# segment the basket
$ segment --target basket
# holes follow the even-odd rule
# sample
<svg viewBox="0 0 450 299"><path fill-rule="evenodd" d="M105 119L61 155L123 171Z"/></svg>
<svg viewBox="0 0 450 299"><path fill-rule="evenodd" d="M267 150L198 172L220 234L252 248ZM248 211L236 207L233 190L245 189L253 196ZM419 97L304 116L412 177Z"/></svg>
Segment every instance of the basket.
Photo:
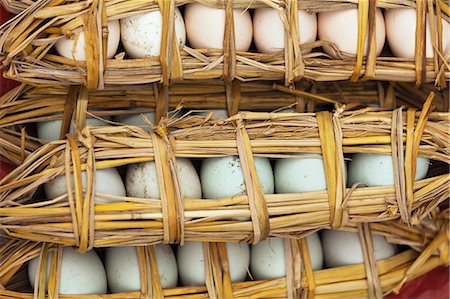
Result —
<svg viewBox="0 0 450 299"><path fill-rule="evenodd" d="M286 277L267 280L253 280L231 283L226 243L204 243L203 248L205 259L205 285L201 286L179 287L163 290L159 279L154 246L136 247L140 267L141 290L127 293L99 294L94 296L105 299L122 298L136 299L147 298L309 298L382 298L382 296L397 290L406 282L441 265L448 264L448 230L441 220L433 220L423 227L413 229L398 223L370 224L359 224L355 227L349 227L345 230L358 231L364 255L364 263L313 271L311 267L310 253L305 238L284 241L286 266ZM34 258L40 257L39 283L34 291L35 296L45 298L46 294L62 298L93 298L94 295L59 295L58 284L62 250L61 246L36 242L14 240L5 245L0 251L0 279L5 288L0 290L0 294L3 298L16 299L34 298L30 287L26 288L28 282L26 262ZM371 240L373 234L386 236L389 242L396 244L405 244L414 246L418 251L408 249L390 258L376 261ZM53 252L48 279L42 265L48 258L49 252ZM49 286L48 294L45 289L48 280Z"/></svg>
<svg viewBox="0 0 450 299"><path fill-rule="evenodd" d="M186 81L222 78L226 81L229 89L233 88L232 81L269 80L283 80L287 86L303 78L319 81L357 80L383 80L422 83L432 82L444 89L450 76L447 54L440 51L442 38L440 27L443 18L448 20L449 6L442 1L434 1L428 5L423 1L380 1L371 3L364 1L355 2L347 0L333 1L322 0L292 1L273 0L269 1L173 1L93 1L74 3L70 1L57 2L46 0L35 3L0 28L4 33L0 41L0 51L3 57L3 65L8 67L5 77L35 85L85 85L90 89L101 89L106 85L140 84L157 82L167 85L172 81ZM355 58L339 53L342 59L333 59L318 51L303 55L301 51L331 44L325 40L302 44L296 37L298 17L296 13L298 9L305 9L310 12L344 9L357 7L360 14L358 28L358 52ZM160 9L163 16L162 51L160 56L141 59L129 59L121 54L114 59L106 59L107 21ZM286 34L285 52L280 54L267 54L235 51L233 20L233 7L238 8L272 7L278 10L285 20L284 25ZM173 26L175 7L192 2L199 2L226 10L224 50L210 49L193 49L186 46L178 50ZM402 7L415 7L417 11L416 54L414 59L407 59L388 57L376 57L374 21L377 7L385 8ZM86 48L87 60L82 62L56 55L50 50L56 41L80 27L84 28L90 47ZM432 32L439 33L433 41L434 58L425 59L425 14L427 10L437 16L436 22L431 22ZM363 53L365 39L370 41L370 53L365 59Z"/></svg>
<svg viewBox="0 0 450 299"><path fill-rule="evenodd" d="M450 177L448 173L449 155L448 151L449 113L430 113L431 96L420 113L411 108L405 111L401 108L393 111L374 111L369 108L365 110L309 113L240 113L226 120L213 120L200 116L189 116L172 119L163 119L160 126L149 132L134 126L85 128L77 136L67 135L68 139L48 143L27 157L23 164L0 182L0 222L9 235L25 239L77 246L83 249L116 245L146 245L160 243L181 243L185 240L216 242L229 241L243 241L255 243L269 236L295 237L307 231L331 227L337 229L349 223L380 222L401 218L405 223L416 224L428 217L429 212L447 199ZM175 156L194 159L224 156L239 156L248 194L215 200L181 198ZM295 158L295 153L323 154L328 190L292 194L263 195L260 183L255 175L254 156ZM96 170L147 161L155 161L158 173L158 184L162 199L119 197L111 197L119 202L93 204L93 184L83 194L81 184L81 171L86 171L88 177L92 177ZM395 186L377 187L346 187L344 172L344 155L352 153L391 154L394 162ZM66 195L43 201L38 189L45 183L60 175L70 178L71 173L76 174L75 186L68 181ZM413 183L416 156L428 157L443 165L442 172Z"/></svg>

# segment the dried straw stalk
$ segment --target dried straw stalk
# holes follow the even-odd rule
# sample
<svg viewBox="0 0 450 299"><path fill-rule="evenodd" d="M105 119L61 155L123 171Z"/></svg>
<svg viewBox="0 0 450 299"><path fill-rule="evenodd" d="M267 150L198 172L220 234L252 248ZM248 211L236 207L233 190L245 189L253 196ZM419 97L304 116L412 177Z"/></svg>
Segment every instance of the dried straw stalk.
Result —
<svg viewBox="0 0 450 299"><path fill-rule="evenodd" d="M76 136L68 135L68 140L49 143L27 157L23 164L0 182L0 222L11 236L40 241L49 241L67 245L79 246L83 250L94 247L110 246L115 244L144 245L159 243L181 243L185 240L218 241L245 241L255 243L268 236L296 237L311 229L338 228L348 224L384 221L401 218L404 223L416 224L428 217L430 211L447 198L450 178L448 173L414 182L416 156L423 156L446 164L450 164L449 147L449 113L430 113L431 96L420 113L414 109L387 111L366 110L310 113L240 113L226 120L207 121L208 117L190 116L173 119L163 119L160 126L149 132L136 127L87 127ZM95 170L154 160L162 177L159 183L162 199L101 196L116 199L116 203L100 204L91 202L96 186L88 184L87 190L82 190L80 182L68 183L67 194L53 200L46 200L36 192L41 185L60 175L79 177L80 171L86 171L89 177L93 177ZM174 157L200 158L214 157L237 154L241 159L248 194L215 200L180 198ZM292 158L294 153L322 153L325 162L328 190L295 194L262 195L257 176L251 176L255 171L252 155L278 158ZM396 182L395 186L346 188L344 172L344 155L352 153L389 154L393 156L395 176L405 178Z"/></svg>
<svg viewBox="0 0 450 299"><path fill-rule="evenodd" d="M7 287L0 290L1 298L16 299L34 298L31 288L24 288L15 292L11 285L12 281L22 281L21 286L27 283L27 276L17 279L27 269L22 267L29 260L39 257L41 265L35 294L40 294L39 298L50 298L50 294L59 298L73 299L78 298L100 298L104 299L125 298L131 299L152 298L300 298L379 298L400 288L402 284L440 265L448 264L448 231L447 227L448 219L437 217L430 221L433 227L427 239L420 241L420 251L408 250L387 259L375 261L371 235L380 233L379 227L386 227L380 231L386 234L399 244L417 243L416 237L429 230L429 227L409 228L403 224L393 223L359 225L356 229L359 233L365 260L364 263L316 271L312 271L310 257L306 239L285 240L286 277L262 281L249 280L245 282L231 283L229 273L227 252L225 243L204 243L205 265L206 280L204 286L179 287L170 289L161 288L153 246L136 247L139 262L141 281L141 291L115 294L80 295L58 295L58 271L61 260L61 246L16 240L10 242L0 249L0 281ZM47 259L53 259L48 278L45 265ZM48 281L48 292L44 291ZM49 252L53 252L52 257L47 256Z"/></svg>
<svg viewBox="0 0 450 299"><path fill-rule="evenodd" d="M372 105L390 109L394 109L403 105L414 108L420 108L428 95L432 90L437 94L434 103L436 111L448 111L448 92L440 91L430 85L420 89L414 88L413 84L403 83L393 83L369 82L363 85L356 83L341 82L337 83L318 82L312 83L305 81L299 82L295 88L286 88L280 85L265 81L241 84L239 96L235 97L231 103L226 98L226 83L213 80L204 82L190 83L182 83L171 85L168 90L169 109L176 109L180 107L196 110L209 109L225 109L233 107L239 110L260 111L272 111L286 107L291 106L298 112L314 112L316 107L331 104L346 105L347 109L354 107ZM99 117L132 114L138 114L149 111L154 111L162 102L160 95L161 86L157 83L139 86L132 85L123 87L107 86L103 91L88 91L85 87L79 86L68 87L64 86L42 88L23 85L0 97L0 127L4 128L17 125L63 118L66 106L69 101L74 101L74 109L84 120L87 114ZM88 106L80 105L81 101L88 101ZM73 119L74 114L69 116L76 124L78 119ZM140 108L135 110L129 110L129 108ZM232 111L231 115L239 111Z"/></svg>
<svg viewBox="0 0 450 299"><path fill-rule="evenodd" d="M430 91L436 92L435 106L437 111L448 111L448 93L444 90L440 91L429 85L420 90L408 83L394 83L368 82L364 85L346 82L298 82L294 88L288 89L281 85L263 81L239 84L239 93L229 101L226 95L226 83L215 80L192 83L182 83L171 85L168 90L168 106L164 105L160 84L134 85L121 87L107 86L103 91L89 91L80 86L72 87L61 86L40 88L23 85L17 87L0 98L0 157L17 165L46 141L34 139L28 132L29 128L23 131L23 126L32 123L57 119L65 119L65 123L73 122L77 128L84 127L86 116L100 118L117 115L136 114L157 110L162 106L163 115L167 115L167 111L181 107L195 110L210 109L228 109L231 116L240 110L263 111L271 111L284 107L292 107L299 112L313 112L318 107L332 103L344 105L348 108L369 105L378 105L383 108L393 109L402 105L419 108ZM68 132L69 126L62 126L61 137Z"/></svg>
<svg viewBox="0 0 450 299"><path fill-rule="evenodd" d="M417 86L430 81L443 88L447 86L446 80L450 80L449 54L442 51L442 19L448 19L450 8L444 1L401 1L391 0L374 2L349 0L332 1L320 0L292 1L270 0L198 1L186 0L156 1L127 0L113 1L66 1L47 0L37 2L0 28L0 51L3 57L3 65L9 67L4 76L35 85L85 85L90 89L102 89L105 84L115 85L153 83L158 82L167 86L171 81L224 78L229 83L229 90L233 89L232 81L269 80L284 80L287 86L303 78L321 81L352 80L388 80L404 82L415 82ZM386 8L410 6L415 7L419 16L427 12L437 15L437 21L430 24L432 35L438 37L433 40L434 58L425 59L425 47L417 47L415 59L405 59L375 56L375 10L377 6ZM299 8L314 11L342 9L358 6L360 15L357 57L349 57L336 50L342 59L333 59L319 51L302 55L302 50L315 48L330 43L326 41L302 44L298 39L295 13ZM162 11L164 18L162 40L163 50L161 56L142 59L125 59L122 53L115 58L107 60L102 49L106 49L105 27L107 21L158 9ZM286 53L266 54L234 51L233 7L247 8L258 7L271 7L279 10L285 21L286 43ZM226 9L227 14L225 27L224 50L210 49L192 49L186 46L180 50L173 46L175 37L169 24L174 22L174 7L191 2L200 2L207 5ZM66 35L77 35L76 30L82 26L85 30L90 51L86 62L75 61L54 54L51 50L55 42ZM416 45L424 45L426 19L418 17ZM370 50L368 56L364 58L363 47L365 39L369 40ZM99 18L96 14L106 13L107 18Z"/></svg>

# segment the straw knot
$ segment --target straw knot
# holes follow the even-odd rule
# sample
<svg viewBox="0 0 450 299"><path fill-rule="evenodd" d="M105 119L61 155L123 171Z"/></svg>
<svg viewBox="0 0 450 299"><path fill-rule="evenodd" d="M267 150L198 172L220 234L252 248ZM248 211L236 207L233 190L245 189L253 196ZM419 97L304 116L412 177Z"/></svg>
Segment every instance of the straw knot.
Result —
<svg viewBox="0 0 450 299"><path fill-rule="evenodd" d="M170 129L163 124L160 125L156 128L155 128L154 132L159 136L162 138L166 137L170 132Z"/></svg>
<svg viewBox="0 0 450 299"><path fill-rule="evenodd" d="M262 240L266 239L269 235L270 230L269 213L261 185L258 178L249 136L245 127L243 120L238 118L236 122L237 129L236 134L237 147L247 193L249 204L253 229L253 238L252 243L255 244Z"/></svg>
<svg viewBox="0 0 450 299"><path fill-rule="evenodd" d="M158 179L158 185L160 192L161 205L163 221L163 242L166 244L183 243L184 235L184 225L180 225L184 222L183 214L184 216L181 191L177 174L176 160L174 155L172 146L169 139L166 134L161 137L153 132L150 132L151 139L153 143L155 163Z"/></svg>
<svg viewBox="0 0 450 299"><path fill-rule="evenodd" d="M332 229L338 229L345 225L347 219L343 217L347 215L344 210L345 177L344 173L345 171L344 158L342 146L342 131L340 127L339 116L334 116L332 117L330 112L324 111L316 113L316 114L323 159L324 163L327 187L330 212L330 221Z"/></svg>

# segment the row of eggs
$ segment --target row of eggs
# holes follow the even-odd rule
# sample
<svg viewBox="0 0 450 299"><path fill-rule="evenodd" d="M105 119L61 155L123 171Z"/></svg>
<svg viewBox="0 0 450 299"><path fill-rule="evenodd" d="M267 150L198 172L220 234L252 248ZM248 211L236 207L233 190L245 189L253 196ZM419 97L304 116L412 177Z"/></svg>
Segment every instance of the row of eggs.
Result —
<svg viewBox="0 0 450 299"><path fill-rule="evenodd" d="M60 275L60 294L106 294L108 289L112 293L138 291L141 287L138 255L135 247L110 247L105 250L104 263L93 249L83 255L70 247L64 247ZM285 244L283 239L273 237L251 246L243 243L226 243L231 282L245 281L249 273L254 280L262 280L286 277ZM196 286L205 285L205 261L202 243L198 242L187 242L182 246L177 246L175 255L171 246L161 244L155 246L156 259L160 281L162 288L173 288L179 284L187 286ZM358 234L354 232L338 231L322 231L320 238L318 232L307 237L307 243L310 255L311 268L318 271L324 267L331 268L363 262L363 254ZM395 245L390 244L383 236L372 235L375 259L385 259L394 255L397 249ZM34 288L40 258L35 258L29 262L28 270L30 283ZM47 277L50 270L51 253L47 263Z"/></svg>
<svg viewBox="0 0 450 299"><path fill-rule="evenodd" d="M181 193L184 198L193 198L216 199L246 194L245 182L239 158L235 156L226 156L224 157L207 158L202 160L199 176L193 164L189 159L177 158L176 163ZM283 193L299 193L326 190L326 178L323 160L320 155L298 154L299 158L282 158L275 161L273 170L270 160L264 157L254 156L256 172L264 194ZM103 194L94 198L98 202L115 202L114 196L122 197L126 196L140 198L160 198L157 171L155 161L128 165L124 184L118 170L114 168L97 169L95 173L95 183L94 192ZM391 156L376 154L354 154L348 168L347 183L349 188L354 184L365 184L369 186L394 186L394 175ZM67 184L65 175L60 175L45 184L45 191L48 199L55 199L67 193ZM425 178L429 167L429 159L418 157L417 162L416 181ZM86 172L82 172L82 182L84 189L87 184Z"/></svg>
<svg viewBox="0 0 450 299"><path fill-rule="evenodd" d="M162 31L162 16L159 10L108 22L109 35L107 45L107 58L112 58L116 54L120 41L128 55L133 58L142 58L160 55ZM300 9L298 13L299 37L302 44L316 41L317 37L335 44L339 50L349 55L356 55L357 51L358 21L358 9L353 9L339 11L321 12L316 16ZM255 9L252 17L248 10L234 9L235 46L238 51L248 51L253 41L258 52L270 54L283 52L285 44L285 32L283 22L278 11L271 8ZM201 49L223 49L225 22L225 10L213 8L196 3L185 5L184 12L184 19L178 7L175 12L175 31L180 47L184 46L186 42L186 36L191 47ZM382 9L377 9L376 16L376 24L377 56L382 52L386 38L394 56L404 58L414 58L415 50L415 40L416 12L414 8L396 8L386 10L383 16ZM84 46L84 32L80 31L79 35L59 39L54 46L61 56L77 60L85 60ZM442 20L443 54L447 53L450 49L450 25L446 20ZM429 21L427 21L426 46L426 57L433 57L433 49ZM336 52L329 46L324 46L323 51L336 58Z"/></svg>
<svg viewBox="0 0 450 299"><path fill-rule="evenodd" d="M190 159L177 158L177 169L180 186L183 197L213 199L222 198L245 194L245 183L239 158L235 156L228 156L203 159L200 168L200 177ZM327 189L324 163L321 155L298 154L298 158L292 158L276 159L272 170L272 164L268 158L255 156L254 159L256 171L264 194L283 193L297 193L323 190ZM96 170L95 185L95 192L120 197L125 196L143 198L160 198L157 173L155 161L128 165L124 183L117 169L113 168ZM392 157L388 155L374 154L353 154L346 170L348 188L359 182L371 186L394 186L394 175ZM58 139L62 120L56 120L38 123L37 129L38 137L45 139ZM62 175L45 184L46 195L50 199L54 199L67 193L67 183L64 175ZM116 122L140 126L146 125L144 116L154 124L155 118L154 112L149 112L142 115L127 115L114 118ZM430 162L427 158L417 157L415 181L426 177ZM96 118L88 118L87 123L94 126L107 124ZM217 118L224 118L226 111L216 110L212 117ZM97 196L95 200L110 203L112 199ZM86 183L86 175L83 171L82 178L84 188Z"/></svg>

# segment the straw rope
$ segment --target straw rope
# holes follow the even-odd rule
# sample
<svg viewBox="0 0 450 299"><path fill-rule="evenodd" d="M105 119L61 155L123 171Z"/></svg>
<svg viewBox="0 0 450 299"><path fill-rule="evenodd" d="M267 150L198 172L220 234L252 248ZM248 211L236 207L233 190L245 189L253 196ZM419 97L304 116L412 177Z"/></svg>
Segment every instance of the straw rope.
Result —
<svg viewBox="0 0 450 299"><path fill-rule="evenodd" d="M234 80L245 81L256 80L284 80L285 85L290 86L303 78L319 81L349 80L353 81L384 80L415 82L418 86L430 81L444 89L450 77L448 53L442 53L442 19L449 20L450 7L442 1L353 1L348 0L332 1L323 0L317 1L246 0L230 1L177 0L165 1L159 0L143 2L139 0L116 1L106 0L84 1L77 3L47 0L36 2L12 20L1 27L0 49L4 66L9 67L3 75L18 81L41 86L85 84L89 89L103 89L106 84L119 85L129 84L160 83L167 87L172 82L211 79L223 79L230 89ZM321 51L302 55L302 50L315 48L325 45L333 46L327 40L302 44L298 37L297 9L305 9L311 12L357 8L359 13L357 53L356 57L348 57L342 53L338 53L341 59L332 59ZM142 59L126 59L121 52L113 59L106 59L107 20L115 20L128 16L160 9L163 17L161 56ZM235 51L233 8L251 8L270 7L278 10L285 29L285 51L279 54L266 54ZM225 9L226 14L223 50L207 49L192 49L186 46L180 50L177 45L174 27L175 7L194 2ZM414 7L417 12L415 50L415 59L405 59L390 57L376 57L376 8ZM76 29L81 27L86 31L86 61L76 61L52 54L51 48L57 40L73 33ZM437 19L430 18L434 57L427 60L425 54L426 12L437 15ZM368 56L364 55L364 44L368 39Z"/></svg>
<svg viewBox="0 0 450 299"><path fill-rule="evenodd" d="M96 298L110 299L117 298L139 299L146 298L329 298L380 298L384 295L393 291L403 283L441 265L448 264L448 249L442 249L442 245L448 243L448 233L444 218L433 218L434 228L426 241L422 242L419 251L407 250L387 259L375 261L371 235L383 233L383 229L398 228L388 232L388 236L395 240L400 244L406 244L415 240L415 235L428 231L426 227L409 228L405 225L396 223L372 224L363 224L353 228L347 227L343 229L358 231L364 255L364 263L314 271L312 270L309 250L305 238L294 240L284 239L285 249L286 277L262 281L251 280L243 282L232 283L230 278L226 243L203 243L205 274L205 286L178 287L170 289L162 289L159 277L154 246L136 247L140 276L140 291L114 294L95 294ZM6 287L0 290L1 298L16 299L33 298L33 293L28 291L15 291L10 288L10 282L21 275L19 269L26 272L26 268L20 268L32 258L39 258L34 294L40 298L91 298L95 295L59 295L59 277L61 269L63 246L19 240L13 240L0 248L0 279ZM50 260L50 270L47 277L47 260ZM21 279L28 280L27 274ZM44 291L48 283L48 292ZM446 259L438 258L445 255ZM379 225L384 226L381 231ZM441 220L444 225L440 226Z"/></svg>

